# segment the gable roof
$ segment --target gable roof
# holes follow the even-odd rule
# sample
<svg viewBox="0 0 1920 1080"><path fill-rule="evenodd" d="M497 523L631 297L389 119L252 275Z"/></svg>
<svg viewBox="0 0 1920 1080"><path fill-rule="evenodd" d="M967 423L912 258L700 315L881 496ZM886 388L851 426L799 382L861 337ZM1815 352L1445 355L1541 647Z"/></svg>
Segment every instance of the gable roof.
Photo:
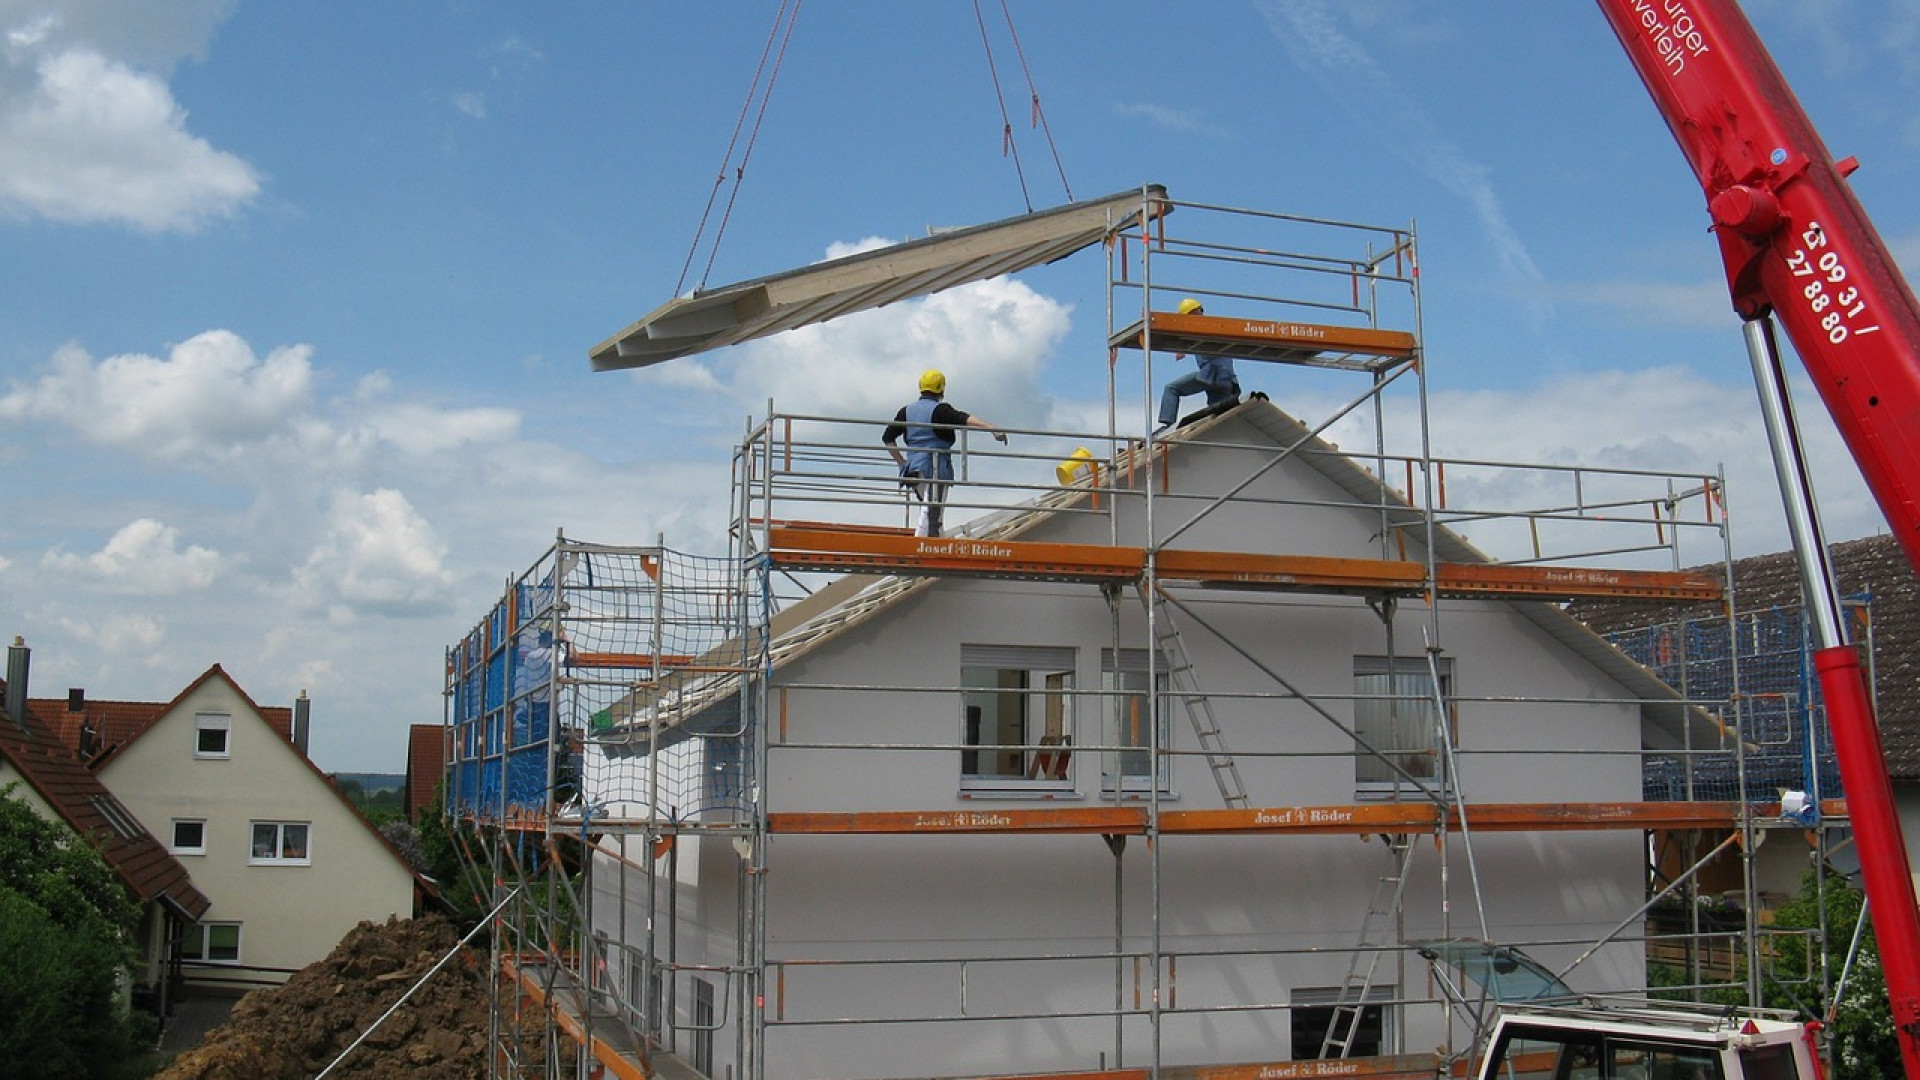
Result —
<svg viewBox="0 0 1920 1080"><path fill-rule="evenodd" d="M162 904L179 919L196 922L210 907L210 901L194 886L185 867L125 809L78 757L30 713L18 723L0 711L0 757L7 759L41 798L59 814L64 822L96 848L137 899Z"/></svg>
<svg viewBox="0 0 1920 1080"><path fill-rule="evenodd" d="M78 690L64 699L51 698L29 699L26 709L64 745L97 768L114 753L142 736L156 721L213 678L221 679L282 738L292 743L292 707L264 707L255 702L217 662L165 703L86 699Z"/></svg>
<svg viewBox="0 0 1920 1080"><path fill-rule="evenodd" d="M1616 682L1643 706L1643 739L1656 748L1709 745L1726 733L1702 711L1688 708L1679 693L1554 602L1502 600L1547 635ZM1157 441L1153 453L1172 454L1185 442L1198 440L1237 420L1249 424L1279 447L1369 508L1383 508L1387 523L1407 526L1423 522L1423 514L1392 487L1265 398L1255 398L1194 423L1187 423ZM772 618L771 666L777 670L935 583L934 577L847 574ZM978 539L1013 539L1038 527L1062 510L1090 499L1089 480L1049 490L1032 502L970 521L953 535ZM663 728L683 723L722 703L730 692L730 675L682 686L669 699L631 703L622 720L656 710ZM1431 532L1436 556L1448 562L1490 564L1496 561L1455 532L1437 523Z"/></svg>
<svg viewBox="0 0 1920 1080"><path fill-rule="evenodd" d="M1871 623L1873 693L1888 771L1895 780L1920 780L1920 577L1893 536L1884 534L1830 545L1830 553L1841 595L1866 597ZM1734 608L1742 614L1781 609L1797 614L1803 607L1797 560L1791 551L1745 557L1732 562ZM1600 634L1612 634L1687 619L1712 619L1725 617L1718 604L1657 607L1624 601L1583 601L1570 609ZM1724 580L1724 566L1699 567L1699 572Z"/></svg>

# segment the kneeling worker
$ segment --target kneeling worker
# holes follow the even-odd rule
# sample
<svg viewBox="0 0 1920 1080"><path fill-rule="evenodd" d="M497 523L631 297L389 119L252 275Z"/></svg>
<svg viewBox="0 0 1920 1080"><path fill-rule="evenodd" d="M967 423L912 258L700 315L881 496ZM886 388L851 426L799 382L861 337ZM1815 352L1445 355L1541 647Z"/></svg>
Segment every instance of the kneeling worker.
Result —
<svg viewBox="0 0 1920 1080"><path fill-rule="evenodd" d="M1196 356L1197 370L1173 380L1164 387L1159 405L1157 434L1173 426L1178 417L1180 398L1205 392L1207 408L1238 401L1240 393L1232 358L1223 356ZM1198 299L1190 297L1180 301L1177 310L1180 315L1204 314L1204 307ZM1176 360L1187 354L1177 353Z"/></svg>
<svg viewBox="0 0 1920 1080"><path fill-rule="evenodd" d="M974 427L989 431L998 442L1005 444L1008 437L987 421L949 405L943 400L947 380L941 371L928 368L919 379L920 397L900 409L881 437L901 471L902 480L924 504L916 535L940 537L946 491L954 478L950 452L959 427ZM904 440L907 449L904 453L895 445Z"/></svg>

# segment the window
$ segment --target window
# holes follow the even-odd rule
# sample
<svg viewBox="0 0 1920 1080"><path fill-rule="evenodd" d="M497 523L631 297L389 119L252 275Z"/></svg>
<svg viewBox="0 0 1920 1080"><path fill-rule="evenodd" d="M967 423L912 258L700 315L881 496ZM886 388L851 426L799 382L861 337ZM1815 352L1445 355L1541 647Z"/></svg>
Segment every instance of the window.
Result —
<svg viewBox="0 0 1920 1080"><path fill-rule="evenodd" d="M102 816L114 832L124 840L138 840L146 835L145 830L117 798L110 794L90 797L88 801Z"/></svg>
<svg viewBox="0 0 1920 1080"><path fill-rule="evenodd" d="M1354 731L1357 737L1355 779L1362 794L1416 790L1414 780L1430 785L1445 780L1433 686L1427 658L1357 657L1354 663ZM1450 696L1452 680L1451 659L1439 660L1440 697Z"/></svg>
<svg viewBox="0 0 1920 1080"><path fill-rule="evenodd" d="M204 714L196 717L196 741L194 755L198 758L226 758L230 757L229 742L230 716L222 714Z"/></svg>
<svg viewBox="0 0 1920 1080"><path fill-rule="evenodd" d="M1332 1057L1378 1056L1388 1052L1382 1048L1389 1045L1388 1014L1385 1003L1393 1001L1396 992L1390 987L1374 986L1367 989L1365 1002L1357 1011L1352 1007L1339 1007L1344 995L1351 1000L1357 989L1344 992L1338 988L1300 988L1293 992L1290 1005L1291 1060L1320 1060L1324 1049ZM1339 1048L1338 1043L1347 1043L1344 1054Z"/></svg>
<svg viewBox="0 0 1920 1080"><path fill-rule="evenodd" d="M241 952L241 922L202 922L189 927L184 931L180 948L180 956L182 960L232 964L239 964Z"/></svg>
<svg viewBox="0 0 1920 1080"><path fill-rule="evenodd" d="M1148 695L1148 651L1143 649L1121 649L1117 665L1112 649L1102 649L1104 718L1102 740L1104 746L1125 748L1104 753L1102 782L1105 790L1146 792L1153 770L1150 719L1154 714ZM1166 661L1160 657L1153 672L1158 693L1159 746L1166 747L1170 741L1170 718L1173 701L1167 694L1169 686ZM1169 788L1168 758L1162 757L1157 780L1163 792Z"/></svg>
<svg viewBox="0 0 1920 1080"><path fill-rule="evenodd" d="M205 855L206 851L206 822L202 819L174 819L172 823L172 836L169 851L179 854Z"/></svg>
<svg viewBox="0 0 1920 1080"><path fill-rule="evenodd" d="M252 823L252 833L250 862L257 864L266 863L309 864L309 822L271 822L257 821Z"/></svg>
<svg viewBox="0 0 1920 1080"><path fill-rule="evenodd" d="M715 1025L715 1013L713 985L706 980L695 978L693 982L694 1003L693 1008L693 1043L691 1064L695 1070L711 1077L713 1066L713 1037Z"/></svg>
<svg viewBox="0 0 1920 1080"><path fill-rule="evenodd" d="M1075 654L1072 648L962 645L963 724L962 787L976 790L1010 786L1072 789L1070 749L1074 734L1073 703Z"/></svg>

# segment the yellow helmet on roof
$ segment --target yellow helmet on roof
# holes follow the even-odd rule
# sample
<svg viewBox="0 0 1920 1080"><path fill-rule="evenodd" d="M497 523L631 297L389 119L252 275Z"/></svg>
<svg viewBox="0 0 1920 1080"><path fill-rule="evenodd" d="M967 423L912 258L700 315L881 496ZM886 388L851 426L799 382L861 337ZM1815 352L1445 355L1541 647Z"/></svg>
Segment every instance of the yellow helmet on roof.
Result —
<svg viewBox="0 0 1920 1080"><path fill-rule="evenodd" d="M946 378L942 372L936 369L927 369L921 375L919 381L919 390L924 393L932 393L936 395L944 395L946 387Z"/></svg>
<svg viewBox="0 0 1920 1080"><path fill-rule="evenodd" d="M1188 297L1181 300L1176 308L1180 315L1188 315L1196 313L1203 313L1203 306L1200 300L1192 297Z"/></svg>

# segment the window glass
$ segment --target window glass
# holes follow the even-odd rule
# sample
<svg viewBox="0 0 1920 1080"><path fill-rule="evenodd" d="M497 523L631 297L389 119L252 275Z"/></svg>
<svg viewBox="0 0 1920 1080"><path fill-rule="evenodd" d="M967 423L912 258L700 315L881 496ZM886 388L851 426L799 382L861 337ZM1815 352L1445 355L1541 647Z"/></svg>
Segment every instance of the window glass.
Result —
<svg viewBox="0 0 1920 1080"><path fill-rule="evenodd" d="M1389 1014L1385 1004L1368 1002L1357 1009L1337 1005L1344 996L1339 988L1300 988L1293 991L1289 1013L1292 1061L1318 1060L1326 1049L1329 1057L1378 1056L1386 1052ZM1376 986L1368 989L1367 997L1390 1001L1395 995L1390 987ZM1344 1056L1339 1043L1346 1043Z"/></svg>
<svg viewBox="0 0 1920 1080"><path fill-rule="evenodd" d="M1406 658L1362 657L1355 660L1354 683L1355 780L1358 786L1377 788L1412 787L1414 780L1429 784L1441 779L1443 768L1432 677L1425 657ZM1443 660L1440 665L1441 697L1451 693L1451 662Z"/></svg>
<svg viewBox="0 0 1920 1080"><path fill-rule="evenodd" d="M171 849L178 853L200 854L205 852L205 820L176 819L173 823Z"/></svg>
<svg viewBox="0 0 1920 1080"><path fill-rule="evenodd" d="M975 787L1034 781L1056 786L1070 783L1070 755L1064 748L1073 745L1073 650L1055 648L1024 649L968 646L962 650L963 728L962 779Z"/></svg>
<svg viewBox="0 0 1920 1080"><path fill-rule="evenodd" d="M196 734L195 757L228 757L230 719L227 715L207 714L196 717Z"/></svg>
<svg viewBox="0 0 1920 1080"><path fill-rule="evenodd" d="M250 855L251 862L307 862L309 858L308 840L309 836L309 824L302 822L257 822L253 822Z"/></svg>
<svg viewBox="0 0 1920 1080"><path fill-rule="evenodd" d="M1113 649L1102 649L1102 688L1105 692L1102 741L1105 746L1118 748L1104 754L1103 781L1106 790L1146 790L1154 773L1152 755L1152 706L1148 694L1148 652L1143 649L1122 649L1116 665ZM1169 745L1172 701L1168 696L1167 665L1163 659L1155 666L1154 681L1160 693L1158 717L1161 747ZM1163 757L1158 779L1163 791L1169 786L1167 764Z"/></svg>
<svg viewBox="0 0 1920 1080"><path fill-rule="evenodd" d="M207 922L196 924L186 929L181 938L180 955L183 960L223 963L238 963L240 956L241 923L236 922Z"/></svg>

